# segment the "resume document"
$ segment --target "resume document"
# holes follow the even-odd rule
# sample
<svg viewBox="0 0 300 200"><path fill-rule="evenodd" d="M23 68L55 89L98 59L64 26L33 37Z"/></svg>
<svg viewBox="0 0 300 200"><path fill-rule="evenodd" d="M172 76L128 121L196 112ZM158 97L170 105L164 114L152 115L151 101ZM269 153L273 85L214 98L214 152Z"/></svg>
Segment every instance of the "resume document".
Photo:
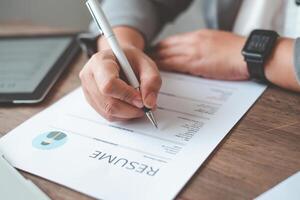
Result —
<svg viewBox="0 0 300 200"><path fill-rule="evenodd" d="M263 92L267 86L252 82L231 82L210 80L179 74L162 72L163 84L158 97L158 107L154 114L158 122L158 129L154 128L146 117L126 122L111 123L105 120L88 105L80 87L53 105L26 121L6 135L0 141L0 148L4 153L7 159L17 168L45 178L93 197L107 200L120 199L141 200L139 199L160 200L173 199L220 142Z"/></svg>

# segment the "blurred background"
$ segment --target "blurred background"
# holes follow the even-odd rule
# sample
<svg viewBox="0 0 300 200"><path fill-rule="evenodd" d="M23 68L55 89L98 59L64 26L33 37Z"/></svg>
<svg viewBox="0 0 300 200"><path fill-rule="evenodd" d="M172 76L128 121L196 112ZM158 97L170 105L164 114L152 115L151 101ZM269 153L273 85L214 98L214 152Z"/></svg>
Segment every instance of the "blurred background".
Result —
<svg viewBox="0 0 300 200"><path fill-rule="evenodd" d="M18 24L29 24L45 26L51 26L75 30L88 30L89 20L90 22L90 16L83 0L0 0L0 24L7 24L11 23ZM203 27L203 23L201 13L201 1L196 0L188 10L183 14L173 23L167 26L158 38L161 38L171 34L193 30Z"/></svg>
<svg viewBox="0 0 300 200"><path fill-rule="evenodd" d="M54 26L65 27L73 29L82 30L87 29L89 20L89 14L87 9L85 8L84 1L74 0L0 0L0 23L7 23L11 22L16 23L22 23L39 25L46 26Z"/></svg>

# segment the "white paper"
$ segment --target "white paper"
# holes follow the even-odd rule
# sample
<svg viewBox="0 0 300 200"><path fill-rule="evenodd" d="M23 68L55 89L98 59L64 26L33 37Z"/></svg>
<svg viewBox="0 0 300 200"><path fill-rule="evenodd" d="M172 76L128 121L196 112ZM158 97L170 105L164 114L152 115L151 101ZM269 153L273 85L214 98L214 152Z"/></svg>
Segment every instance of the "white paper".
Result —
<svg viewBox="0 0 300 200"><path fill-rule="evenodd" d="M56 182L93 197L106 200L119 199L138 199L161 200L173 199L223 138L264 91L266 86L251 82L231 82L208 80L196 77L162 72L163 82L158 101L158 109L154 114L158 122L159 127L157 131L146 118L126 122L110 123L101 118L87 103L80 88L68 95L58 102L41 113L36 115L9 133L0 140L0 147L12 164L18 168ZM60 131L67 135L58 142L52 142L58 147L51 149L38 149L41 135L50 131ZM45 142L49 142L48 139L41 139ZM60 136L54 134L53 138Z"/></svg>
<svg viewBox="0 0 300 200"><path fill-rule="evenodd" d="M282 182L272 188L259 196L254 200L299 200L300 198L300 171L298 171L298 172L288 178Z"/></svg>

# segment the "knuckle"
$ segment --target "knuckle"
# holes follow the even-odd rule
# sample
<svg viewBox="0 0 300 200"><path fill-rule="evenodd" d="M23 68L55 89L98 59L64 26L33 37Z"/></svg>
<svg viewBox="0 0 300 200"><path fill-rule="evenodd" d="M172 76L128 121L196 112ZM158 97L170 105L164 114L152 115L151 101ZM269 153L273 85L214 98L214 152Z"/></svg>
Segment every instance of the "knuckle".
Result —
<svg viewBox="0 0 300 200"><path fill-rule="evenodd" d="M101 54L103 53L100 52L96 52L98 53L93 54L90 59L92 61L96 61L100 59L101 58Z"/></svg>
<svg viewBox="0 0 300 200"><path fill-rule="evenodd" d="M200 49L201 45L196 45L191 48L189 49L188 50L190 56L187 57L189 62L190 60L191 62L190 58L191 60L191 57L196 56L200 54L201 56L202 51L201 47Z"/></svg>
<svg viewBox="0 0 300 200"><path fill-rule="evenodd" d="M79 77L82 81L84 74L84 73L82 69L79 73Z"/></svg>
<svg viewBox="0 0 300 200"><path fill-rule="evenodd" d="M135 96L135 94L134 94L130 91L125 91L121 98L122 101L128 101L126 102L133 100Z"/></svg>
<svg viewBox="0 0 300 200"><path fill-rule="evenodd" d="M97 67L97 63L90 59L81 70L79 73L79 78L82 80L90 78L92 75L93 77L93 69L96 65Z"/></svg>
<svg viewBox="0 0 300 200"><path fill-rule="evenodd" d="M112 54L112 50L107 49L105 50L101 50L95 54L94 53L95 58L94 59L98 61L102 61L108 59L115 60L115 57L113 53Z"/></svg>
<svg viewBox="0 0 300 200"><path fill-rule="evenodd" d="M162 80L160 76L157 74L156 74L152 76L152 81L153 83L161 85L162 84Z"/></svg>
<svg viewBox="0 0 300 200"><path fill-rule="evenodd" d="M124 52L130 54L140 53L139 52L140 50L132 46L128 46L124 48Z"/></svg>
<svg viewBox="0 0 300 200"><path fill-rule="evenodd" d="M89 77L93 75L92 74L88 68L84 68L80 71L79 75L79 79L80 77L81 82L85 82L83 81L88 80Z"/></svg>
<svg viewBox="0 0 300 200"><path fill-rule="evenodd" d="M90 57L90 61L92 64L93 62L92 67L95 67L96 64L96 66L98 65L104 61L106 59L111 58L109 53L105 50L101 51L100 51L92 55L91 59Z"/></svg>
<svg viewBox="0 0 300 200"><path fill-rule="evenodd" d="M154 74L156 75L141 77L141 79L142 85L147 88L158 88L162 85L162 81L161 77L157 74Z"/></svg>
<svg viewBox="0 0 300 200"><path fill-rule="evenodd" d="M100 87L100 89L101 93L105 95L109 95L112 94L112 93L114 89L114 85L115 79L111 78L105 81L104 82Z"/></svg>
<svg viewBox="0 0 300 200"><path fill-rule="evenodd" d="M149 57L148 56L146 57L148 62L149 62L150 66L151 66L155 69L159 69L158 68L154 60L153 60Z"/></svg>
<svg viewBox="0 0 300 200"><path fill-rule="evenodd" d="M81 70L79 73L79 78L82 80L85 76L88 69L88 62Z"/></svg>
<svg viewBox="0 0 300 200"><path fill-rule="evenodd" d="M101 51L98 52L92 55L91 60L97 60L95 61L102 60L104 57L105 52Z"/></svg>
<svg viewBox="0 0 300 200"><path fill-rule="evenodd" d="M118 103L116 101L112 100L110 101L108 101L104 106L104 111L106 116L109 117L113 117L113 116L116 112L117 109L118 111Z"/></svg>

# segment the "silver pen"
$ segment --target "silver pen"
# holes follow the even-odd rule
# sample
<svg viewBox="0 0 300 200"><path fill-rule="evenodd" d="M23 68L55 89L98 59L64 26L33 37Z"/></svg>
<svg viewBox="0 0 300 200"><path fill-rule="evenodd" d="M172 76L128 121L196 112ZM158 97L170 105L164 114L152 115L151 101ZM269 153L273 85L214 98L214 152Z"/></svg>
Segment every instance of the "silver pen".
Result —
<svg viewBox="0 0 300 200"><path fill-rule="evenodd" d="M86 0L86 4L99 30L101 34L102 34L106 37L107 41L110 46L120 65L128 81L131 86L138 90L140 90L140 84L128 60L120 46L104 13L98 0ZM155 127L158 128L157 123L151 110L145 106L142 108L148 118Z"/></svg>

